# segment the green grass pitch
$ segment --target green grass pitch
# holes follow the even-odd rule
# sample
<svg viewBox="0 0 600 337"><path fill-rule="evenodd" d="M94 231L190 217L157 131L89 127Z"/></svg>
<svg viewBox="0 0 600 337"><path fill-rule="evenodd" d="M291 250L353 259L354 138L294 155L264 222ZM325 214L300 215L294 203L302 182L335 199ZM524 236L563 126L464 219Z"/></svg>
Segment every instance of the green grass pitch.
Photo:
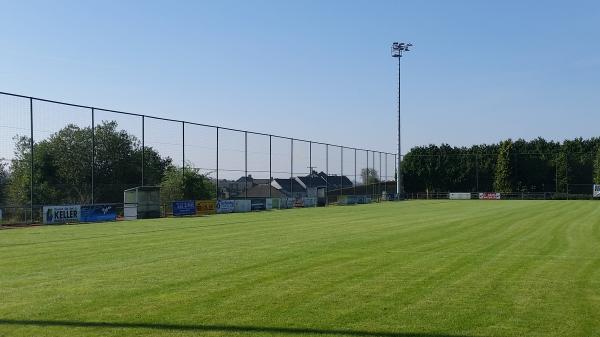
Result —
<svg viewBox="0 0 600 337"><path fill-rule="evenodd" d="M128 222L39 227L0 231L0 336L392 336L600 336L600 202L584 201L413 201L397 203L277 211L192 218L162 219Z"/></svg>

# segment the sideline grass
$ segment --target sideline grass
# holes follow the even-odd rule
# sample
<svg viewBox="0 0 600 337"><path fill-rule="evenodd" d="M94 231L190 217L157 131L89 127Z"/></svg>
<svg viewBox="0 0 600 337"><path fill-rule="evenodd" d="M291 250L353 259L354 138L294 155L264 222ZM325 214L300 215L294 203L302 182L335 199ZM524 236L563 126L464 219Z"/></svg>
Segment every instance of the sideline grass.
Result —
<svg viewBox="0 0 600 337"><path fill-rule="evenodd" d="M193 218L30 228L0 231L0 336L391 336L600 336L600 202L582 201L414 201L401 203L280 211Z"/></svg>

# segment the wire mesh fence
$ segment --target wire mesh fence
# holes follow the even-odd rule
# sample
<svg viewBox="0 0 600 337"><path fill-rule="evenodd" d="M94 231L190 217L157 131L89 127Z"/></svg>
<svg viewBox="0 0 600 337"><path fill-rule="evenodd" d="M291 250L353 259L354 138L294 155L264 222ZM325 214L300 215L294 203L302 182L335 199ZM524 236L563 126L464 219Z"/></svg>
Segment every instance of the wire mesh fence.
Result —
<svg viewBox="0 0 600 337"><path fill-rule="evenodd" d="M316 198L318 206L335 203L347 196L364 196L376 201L395 198L398 159L395 154L269 134L53 101L0 92L0 224L41 222L43 205L88 204L118 205L124 211L124 191L141 186L160 188L163 215L171 213L171 202L178 200L231 200L265 198ZM541 150L500 154L496 145L471 150L443 147L443 151L432 151L431 147L413 149L402 158L403 197L417 199L449 198L451 192L466 192L476 199L479 192L502 192L503 199L591 199L595 176L600 174L599 138L586 143L578 140L562 144L560 150Z"/></svg>
<svg viewBox="0 0 600 337"><path fill-rule="evenodd" d="M318 197L320 206L337 200L341 195L367 195L378 199L383 191L395 193L395 166L385 167L380 163L374 166L374 159L395 164L395 154L330 144L321 142L144 115L61 102L0 92L0 195L1 223L22 223L41 222L43 205L69 205L120 204L123 210L124 191L140 186L159 187L163 213L171 213L170 202L177 200L217 200L287 197L291 198ZM369 164L359 154L373 155ZM369 173L373 176L367 179L362 176Z"/></svg>

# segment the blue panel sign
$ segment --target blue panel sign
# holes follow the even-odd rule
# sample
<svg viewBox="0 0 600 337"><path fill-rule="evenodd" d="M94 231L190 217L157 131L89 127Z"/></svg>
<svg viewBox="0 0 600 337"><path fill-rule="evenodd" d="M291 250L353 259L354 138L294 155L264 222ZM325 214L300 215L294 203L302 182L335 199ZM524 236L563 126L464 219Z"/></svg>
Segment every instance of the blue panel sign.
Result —
<svg viewBox="0 0 600 337"><path fill-rule="evenodd" d="M81 215L80 220L83 222L92 222L111 221L115 221L117 216L116 208L112 205L86 205L81 207Z"/></svg>
<svg viewBox="0 0 600 337"><path fill-rule="evenodd" d="M252 211L259 210L265 210L266 208L266 200L264 199L252 199L251 202L251 209Z"/></svg>
<svg viewBox="0 0 600 337"><path fill-rule="evenodd" d="M173 214L174 216L195 215L196 213L196 202L193 200L185 200L183 201L174 201L172 204Z"/></svg>
<svg viewBox="0 0 600 337"><path fill-rule="evenodd" d="M235 206L235 201L233 200L218 200L216 206L216 212L219 213L229 213L234 212Z"/></svg>

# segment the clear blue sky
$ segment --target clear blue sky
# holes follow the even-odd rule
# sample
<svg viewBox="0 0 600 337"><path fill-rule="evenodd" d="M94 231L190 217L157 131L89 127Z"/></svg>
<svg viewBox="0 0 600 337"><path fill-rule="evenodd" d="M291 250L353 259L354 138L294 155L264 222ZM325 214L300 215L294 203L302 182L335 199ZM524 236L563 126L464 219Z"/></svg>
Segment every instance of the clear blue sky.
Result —
<svg viewBox="0 0 600 337"><path fill-rule="evenodd" d="M540 136L556 140L600 135L600 3L596 1L239 1L92 2L86 1L2 1L0 15L0 90L53 99L148 114L394 152L396 144L396 64L388 52L391 41L412 41L416 47L403 59L403 139L405 150L415 145L446 142L455 145L494 142L507 137L531 139Z"/></svg>

